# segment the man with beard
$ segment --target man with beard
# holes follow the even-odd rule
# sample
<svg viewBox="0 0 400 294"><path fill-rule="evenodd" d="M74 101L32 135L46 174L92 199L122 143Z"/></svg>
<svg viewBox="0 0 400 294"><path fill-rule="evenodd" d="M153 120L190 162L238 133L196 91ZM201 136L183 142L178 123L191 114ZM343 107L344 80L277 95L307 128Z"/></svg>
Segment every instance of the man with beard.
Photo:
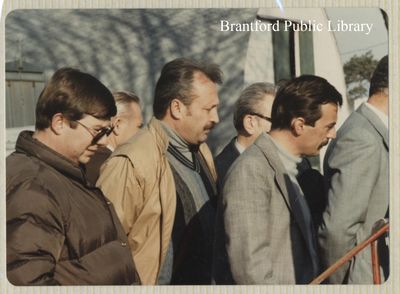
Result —
<svg viewBox="0 0 400 294"><path fill-rule="evenodd" d="M210 284L214 222L215 218L216 174L211 152L205 143L210 131L219 120L217 112L219 101L216 84L222 83L222 73L217 65L202 63L180 57L168 63L163 68L155 90L155 97L153 106L154 116L145 130L141 131L126 144L117 148L103 167L97 184L113 202L126 232L132 249L132 254L142 282L146 284L166 283L177 284Z"/></svg>
<svg viewBox="0 0 400 294"><path fill-rule="evenodd" d="M279 89L273 103L271 116L272 124L270 134L263 133L233 164L226 178L221 201L218 208L222 212L225 231L225 248L229 261L233 284L307 284L319 274L319 261L312 218L302 190L297 180L298 170L303 156L318 155L320 150L331 139L335 138L338 107L342 104L342 98L336 89L323 78L309 75L305 75L293 79Z"/></svg>

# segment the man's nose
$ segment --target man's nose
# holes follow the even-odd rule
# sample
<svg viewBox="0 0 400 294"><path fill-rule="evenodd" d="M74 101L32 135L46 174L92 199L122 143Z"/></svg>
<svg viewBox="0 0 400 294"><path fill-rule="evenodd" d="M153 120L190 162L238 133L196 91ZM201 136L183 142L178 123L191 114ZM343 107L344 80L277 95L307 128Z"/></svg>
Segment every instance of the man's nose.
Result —
<svg viewBox="0 0 400 294"><path fill-rule="evenodd" d="M217 108L213 109L211 116L211 121L215 124L219 123L219 118Z"/></svg>
<svg viewBox="0 0 400 294"><path fill-rule="evenodd" d="M329 132L328 134L328 138L331 139L335 139L336 137L336 128L332 128Z"/></svg>

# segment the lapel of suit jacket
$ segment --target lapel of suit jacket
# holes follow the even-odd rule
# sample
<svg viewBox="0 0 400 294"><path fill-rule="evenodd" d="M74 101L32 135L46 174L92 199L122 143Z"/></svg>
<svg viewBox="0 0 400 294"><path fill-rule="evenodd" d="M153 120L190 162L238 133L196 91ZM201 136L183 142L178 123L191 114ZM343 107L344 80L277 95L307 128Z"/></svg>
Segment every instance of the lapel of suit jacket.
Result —
<svg viewBox="0 0 400 294"><path fill-rule="evenodd" d="M368 120L370 123L376 130L383 139L384 144L386 149L389 150L389 134L388 130L381 120L380 119L369 107L364 104L363 104L355 111L357 112Z"/></svg>

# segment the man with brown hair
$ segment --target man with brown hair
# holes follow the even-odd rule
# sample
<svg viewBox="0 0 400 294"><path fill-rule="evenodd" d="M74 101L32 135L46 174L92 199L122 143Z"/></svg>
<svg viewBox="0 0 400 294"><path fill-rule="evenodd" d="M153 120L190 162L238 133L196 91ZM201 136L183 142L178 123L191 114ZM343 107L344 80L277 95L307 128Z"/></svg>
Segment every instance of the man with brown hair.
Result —
<svg viewBox="0 0 400 294"><path fill-rule="evenodd" d="M303 75L289 81L278 90L272 108L271 116L272 124L269 134L264 133L235 161L226 177L221 201L218 208L221 213L225 234L220 240L225 246L215 247L225 249L228 257L231 282L226 275L221 283L254 284L307 284L318 275L320 269L316 238L311 214L303 192L297 179L302 157L316 155L336 134L335 128L338 109L342 102L341 94L326 80L320 77L309 75Z"/></svg>
<svg viewBox="0 0 400 294"><path fill-rule="evenodd" d="M217 110L219 103L217 84L222 83L222 73L217 65L199 62L185 58L178 58L166 64L163 68L156 86L153 107L154 116L145 130L140 132L126 144L119 146L104 165L97 184L114 203L131 245L134 260L143 284L169 283L174 284L210 284L214 222L215 218L216 174L211 153L205 142L211 130L219 120Z"/></svg>
<svg viewBox="0 0 400 294"><path fill-rule="evenodd" d="M116 285L138 283L126 236L116 215L111 202L106 199L101 191L86 181L82 164L87 163L98 147L107 143L106 136L111 133L110 118L117 112L112 95L106 87L93 76L72 68L63 68L56 71L42 92L36 105L36 132L24 131L19 135L16 145L16 151L6 158L7 232L7 277L13 285Z"/></svg>

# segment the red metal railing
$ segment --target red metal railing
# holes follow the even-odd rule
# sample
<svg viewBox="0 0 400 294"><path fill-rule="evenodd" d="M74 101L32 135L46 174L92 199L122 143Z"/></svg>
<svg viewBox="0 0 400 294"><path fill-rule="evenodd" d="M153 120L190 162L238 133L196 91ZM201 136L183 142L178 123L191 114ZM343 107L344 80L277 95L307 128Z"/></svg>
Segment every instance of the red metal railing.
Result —
<svg viewBox="0 0 400 294"><path fill-rule="evenodd" d="M377 246L377 239L385 233L389 231L389 224L386 219L381 219L374 224L371 235L364 241L352 249L311 282L310 284L319 284L329 277L331 275L341 266L349 261L357 254L365 248L371 244L372 273L373 271L373 284L381 284L380 270Z"/></svg>

